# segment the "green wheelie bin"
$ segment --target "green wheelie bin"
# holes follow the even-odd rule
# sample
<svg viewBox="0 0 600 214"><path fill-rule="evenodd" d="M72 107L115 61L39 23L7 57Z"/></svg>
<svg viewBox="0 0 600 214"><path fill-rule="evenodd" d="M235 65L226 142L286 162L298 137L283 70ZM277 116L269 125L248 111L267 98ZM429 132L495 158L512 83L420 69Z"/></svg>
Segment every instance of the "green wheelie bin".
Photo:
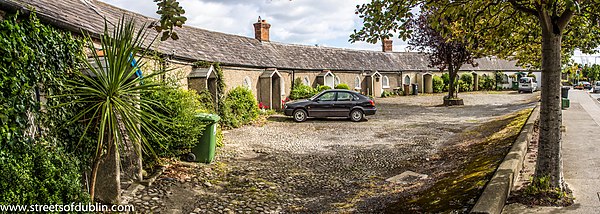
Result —
<svg viewBox="0 0 600 214"><path fill-rule="evenodd" d="M203 134L198 143L187 156L186 159L187 161L192 162L211 163L214 159L215 155L216 143L217 123L221 118L217 115L204 113L196 114L197 119L206 123L206 126L203 132Z"/></svg>

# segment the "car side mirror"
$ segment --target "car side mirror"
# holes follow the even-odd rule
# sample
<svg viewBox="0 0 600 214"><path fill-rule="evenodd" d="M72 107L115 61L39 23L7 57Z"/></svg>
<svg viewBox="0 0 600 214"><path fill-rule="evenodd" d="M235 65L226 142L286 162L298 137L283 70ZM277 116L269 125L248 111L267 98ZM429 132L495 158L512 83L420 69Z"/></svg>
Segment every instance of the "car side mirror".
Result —
<svg viewBox="0 0 600 214"><path fill-rule="evenodd" d="M319 98L316 98L312 101L317 102L321 101L320 100Z"/></svg>

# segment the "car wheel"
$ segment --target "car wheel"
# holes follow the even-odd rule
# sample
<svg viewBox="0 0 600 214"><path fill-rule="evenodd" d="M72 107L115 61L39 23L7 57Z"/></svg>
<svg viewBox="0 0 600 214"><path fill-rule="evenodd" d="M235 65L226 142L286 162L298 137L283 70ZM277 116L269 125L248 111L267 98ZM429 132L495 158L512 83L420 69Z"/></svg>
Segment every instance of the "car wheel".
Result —
<svg viewBox="0 0 600 214"><path fill-rule="evenodd" d="M364 113L359 109L354 109L356 110L352 110L350 114L350 119L355 122L357 122L361 121L364 117Z"/></svg>
<svg viewBox="0 0 600 214"><path fill-rule="evenodd" d="M298 122L302 122L306 120L307 118L307 112L305 110L301 109L296 109L293 113L293 117L294 121Z"/></svg>

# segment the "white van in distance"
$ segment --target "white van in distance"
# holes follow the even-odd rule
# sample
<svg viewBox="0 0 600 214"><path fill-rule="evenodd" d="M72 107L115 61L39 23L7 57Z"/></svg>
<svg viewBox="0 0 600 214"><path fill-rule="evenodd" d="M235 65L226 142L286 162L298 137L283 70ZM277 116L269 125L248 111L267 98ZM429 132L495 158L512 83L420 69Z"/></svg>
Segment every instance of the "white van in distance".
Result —
<svg viewBox="0 0 600 214"><path fill-rule="evenodd" d="M520 93L525 92L529 92L531 93L537 90L537 82L534 78L530 77L522 77L519 81L519 85L518 92Z"/></svg>
<svg viewBox="0 0 600 214"><path fill-rule="evenodd" d="M593 88L593 93L599 93L600 91L600 81L596 81L594 84L592 90Z"/></svg>

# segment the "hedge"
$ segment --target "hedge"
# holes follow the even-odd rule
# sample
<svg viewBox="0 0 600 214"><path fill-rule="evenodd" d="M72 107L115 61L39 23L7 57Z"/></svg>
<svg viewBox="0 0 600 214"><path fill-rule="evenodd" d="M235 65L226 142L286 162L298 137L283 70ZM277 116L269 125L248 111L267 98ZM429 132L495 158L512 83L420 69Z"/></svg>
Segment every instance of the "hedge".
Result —
<svg viewBox="0 0 600 214"><path fill-rule="evenodd" d="M445 84L444 86L444 82L442 78L442 77L437 76L433 76L432 82L433 88L433 92L435 93L439 93L443 91Z"/></svg>
<svg viewBox="0 0 600 214"><path fill-rule="evenodd" d="M459 80L458 83L459 89L461 92L472 91L473 87L473 75L469 73L465 73L461 75Z"/></svg>
<svg viewBox="0 0 600 214"><path fill-rule="evenodd" d="M159 135L151 133L147 133L149 146L151 147L156 155L148 154L143 159L145 167L151 167L157 163L155 157L175 157L187 153L198 143L206 124L195 117L199 113L214 113L214 109L211 104L212 100L209 93L203 93L202 91L200 96L196 91L172 87L167 87L162 90L146 95L149 99L157 102L161 106L151 109L167 117L169 123L158 124L160 130L165 131Z"/></svg>
<svg viewBox="0 0 600 214"><path fill-rule="evenodd" d="M222 125L226 127L232 128L236 128L246 124L248 124L257 118L259 114L259 110L256 98L254 96L250 90L244 87L239 86L228 92L224 100L221 113Z"/></svg>
<svg viewBox="0 0 600 214"><path fill-rule="evenodd" d="M347 84L343 83L337 85L336 84L335 89L343 89L350 90L350 88Z"/></svg>
<svg viewBox="0 0 600 214"><path fill-rule="evenodd" d="M318 91L309 86L308 86L301 84L299 85L297 85L290 93L290 94L289 98L293 100L304 99L309 98L315 95Z"/></svg>

